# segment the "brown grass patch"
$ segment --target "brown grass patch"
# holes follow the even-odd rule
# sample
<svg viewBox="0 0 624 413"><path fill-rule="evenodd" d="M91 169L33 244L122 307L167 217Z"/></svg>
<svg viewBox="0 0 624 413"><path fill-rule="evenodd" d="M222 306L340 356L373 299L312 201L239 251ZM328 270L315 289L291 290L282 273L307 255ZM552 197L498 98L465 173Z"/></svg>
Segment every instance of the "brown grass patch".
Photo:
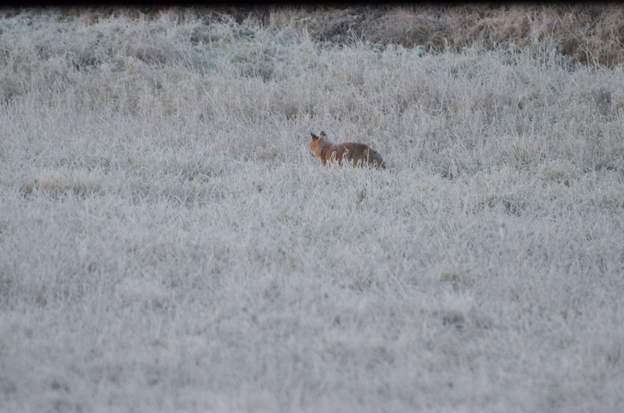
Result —
<svg viewBox="0 0 624 413"><path fill-rule="evenodd" d="M421 46L430 51L438 51L449 48L453 50L471 46L491 48L499 45L512 44L522 47L550 40L561 53L580 63L612 66L624 64L624 6L617 4L588 4L577 5L541 5L530 4L494 5L482 4L451 6L445 5L322 7L260 7L126 8L71 8L32 10L6 9L0 12L0 16L9 17L24 13L47 13L65 21L75 19L87 25L94 25L106 18L124 17L137 20L151 20L165 18L178 23L199 19L205 23L229 21L240 23L249 20L263 26L288 27L308 31L315 40L342 43L357 39L384 44L399 44L405 47Z"/></svg>
<svg viewBox="0 0 624 413"><path fill-rule="evenodd" d="M86 197L98 193L102 191L100 180L90 172L81 170L73 171L50 170L41 172L35 178L27 180L20 188L20 192L26 196L37 192L46 193L53 197L58 197L71 194L82 197Z"/></svg>

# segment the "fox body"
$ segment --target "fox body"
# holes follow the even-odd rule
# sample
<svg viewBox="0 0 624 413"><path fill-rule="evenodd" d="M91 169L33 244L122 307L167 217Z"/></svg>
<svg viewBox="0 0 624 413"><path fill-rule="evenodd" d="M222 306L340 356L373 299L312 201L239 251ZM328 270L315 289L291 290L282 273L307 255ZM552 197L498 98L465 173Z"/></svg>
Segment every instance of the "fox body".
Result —
<svg viewBox="0 0 624 413"><path fill-rule="evenodd" d="M371 166L386 169L385 163L380 154L365 144L357 143L352 143L334 144L329 141L325 133L321 131L320 135L311 134L311 139L309 145L311 152L316 158L320 159L323 165L335 162L341 165L343 161L349 162L353 161L354 165L361 166Z"/></svg>

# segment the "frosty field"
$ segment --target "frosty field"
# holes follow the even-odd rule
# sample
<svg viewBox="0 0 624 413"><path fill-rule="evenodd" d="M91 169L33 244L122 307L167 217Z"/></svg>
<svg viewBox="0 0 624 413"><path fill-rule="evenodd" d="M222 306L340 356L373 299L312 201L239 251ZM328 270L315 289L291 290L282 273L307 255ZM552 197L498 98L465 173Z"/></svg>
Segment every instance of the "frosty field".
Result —
<svg viewBox="0 0 624 413"><path fill-rule="evenodd" d="M519 49L508 47L427 54L422 50L354 41L341 45L314 41L303 31L287 27L183 18L167 13L153 20L112 17L94 22L37 13L0 18L0 412L624 412L624 70L571 63L544 42ZM335 142L360 141L381 152L388 170L322 167L306 149L310 130L324 130Z"/></svg>

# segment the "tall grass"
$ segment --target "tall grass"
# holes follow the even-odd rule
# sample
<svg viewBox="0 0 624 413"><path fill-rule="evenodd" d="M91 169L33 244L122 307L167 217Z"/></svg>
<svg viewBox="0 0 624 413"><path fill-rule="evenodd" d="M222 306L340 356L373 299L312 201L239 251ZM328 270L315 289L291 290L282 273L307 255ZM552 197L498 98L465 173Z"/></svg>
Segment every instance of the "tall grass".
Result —
<svg viewBox="0 0 624 413"><path fill-rule="evenodd" d="M623 364L624 183L623 144L624 75L620 69L576 65L543 42L524 48L468 49L428 55L418 48L373 44L356 39L344 46L320 42L288 25L207 21L166 12L154 19L102 18L94 22L69 17L62 21L42 13L23 13L0 21L0 411L457 411L620 411ZM334 141L358 140L371 145L385 157L388 171L321 167L306 150L309 129L325 130Z"/></svg>

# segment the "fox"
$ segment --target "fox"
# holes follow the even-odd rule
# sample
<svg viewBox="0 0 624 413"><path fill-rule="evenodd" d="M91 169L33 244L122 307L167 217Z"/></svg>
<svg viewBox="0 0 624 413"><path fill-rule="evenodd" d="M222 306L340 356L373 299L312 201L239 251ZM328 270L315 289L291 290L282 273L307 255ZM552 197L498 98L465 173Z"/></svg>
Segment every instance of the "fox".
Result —
<svg viewBox="0 0 624 413"><path fill-rule="evenodd" d="M379 153L365 144L352 142L340 144L334 144L328 140L327 136L324 131L321 131L319 136L311 131L311 139L309 143L309 147L312 155L319 159L323 165L330 163L336 163L340 165L344 161L348 162L353 161L354 165L359 166L373 166L371 167L386 169L386 165Z"/></svg>

